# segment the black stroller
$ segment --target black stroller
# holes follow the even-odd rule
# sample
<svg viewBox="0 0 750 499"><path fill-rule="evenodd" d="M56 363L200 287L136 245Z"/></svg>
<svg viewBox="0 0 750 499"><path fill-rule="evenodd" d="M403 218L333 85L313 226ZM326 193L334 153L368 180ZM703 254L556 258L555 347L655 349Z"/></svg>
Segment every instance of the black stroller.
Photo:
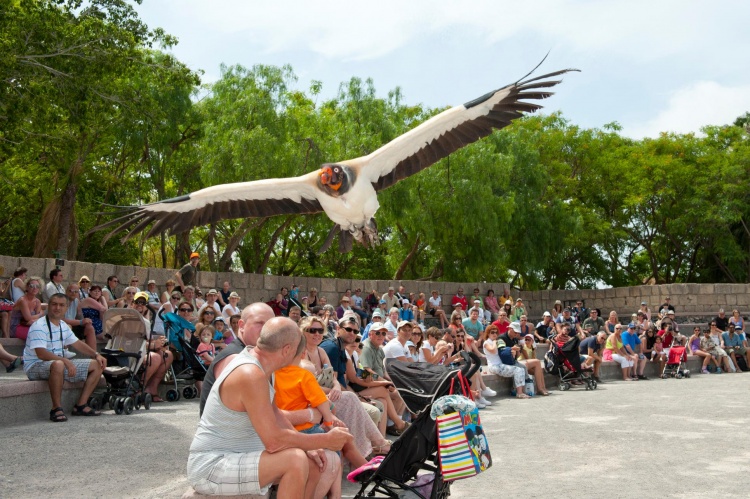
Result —
<svg viewBox="0 0 750 499"><path fill-rule="evenodd" d="M573 384L585 384L585 390L593 390L597 388L597 382L591 376L592 369L582 369L579 350L580 340L576 335L561 346L555 341L555 338L551 338L549 344L549 349L545 355L544 361L545 369L548 373L559 377L559 390L564 391L569 390Z"/></svg>
<svg viewBox="0 0 750 499"><path fill-rule="evenodd" d="M470 397L463 387L468 386L467 380L480 368L480 360L476 355L462 351L464 361L463 366L459 368L422 363L413 363L407 364L394 359L387 359L385 368L410 411L417 414L410 427L393 443L390 451L377 469L362 473L356 477L361 487L355 498L375 497L384 498L412 497L426 499L412 484L421 470L435 475L429 499L445 498L450 496L450 486L452 482L443 482L441 473L438 454L436 422L430 418L430 411L433 401L452 392Z"/></svg>

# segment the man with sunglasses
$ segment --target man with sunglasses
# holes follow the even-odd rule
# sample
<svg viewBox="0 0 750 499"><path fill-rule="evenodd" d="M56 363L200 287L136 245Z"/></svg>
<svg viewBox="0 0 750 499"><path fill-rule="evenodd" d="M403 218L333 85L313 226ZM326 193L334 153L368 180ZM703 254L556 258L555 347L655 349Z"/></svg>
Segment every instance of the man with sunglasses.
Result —
<svg viewBox="0 0 750 499"><path fill-rule="evenodd" d="M112 275L107 278L107 285L103 288L102 293L107 303L107 306L110 308L117 306L118 302L120 301L118 297L117 288L119 281L118 277L116 275Z"/></svg>

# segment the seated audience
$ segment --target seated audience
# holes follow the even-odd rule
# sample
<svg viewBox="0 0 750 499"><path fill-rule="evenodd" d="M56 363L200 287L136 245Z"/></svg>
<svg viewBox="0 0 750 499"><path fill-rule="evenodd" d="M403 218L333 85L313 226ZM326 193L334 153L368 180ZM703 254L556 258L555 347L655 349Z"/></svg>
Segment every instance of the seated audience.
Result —
<svg viewBox="0 0 750 499"><path fill-rule="evenodd" d="M91 349L96 350L96 335L92 320L84 317L82 311L81 301L78 294L79 289L77 284L69 284L66 289L66 296L68 300L68 305L63 320L70 326L76 337L84 341Z"/></svg>
<svg viewBox="0 0 750 499"><path fill-rule="evenodd" d="M88 297L90 292L91 282L88 276L84 276L80 277L78 282L79 290L79 300L83 300Z"/></svg>
<svg viewBox="0 0 750 499"><path fill-rule="evenodd" d="M485 312L490 316L485 319L489 322L495 321L500 308L496 296L495 298L494 290L490 289L484 299L484 306Z"/></svg>
<svg viewBox="0 0 750 499"><path fill-rule="evenodd" d="M437 290L433 290L431 296L428 301L429 303L429 307L428 311L430 315L439 319L440 320L441 328L443 329L447 327L446 320L445 312L442 308L442 299Z"/></svg>
<svg viewBox="0 0 750 499"><path fill-rule="evenodd" d="M614 326L614 332L610 334L606 341L603 356L603 361L614 361L620 364L624 381L633 381L638 379L631 376L634 363L631 357L625 349L624 344L621 337L622 333L622 326L618 323Z"/></svg>
<svg viewBox="0 0 750 499"><path fill-rule="evenodd" d="M166 303L170 302L170 298L174 295L176 284L174 280L170 279L165 282L165 291L161 293L160 300L162 304L166 304ZM182 293L178 291L181 297Z"/></svg>
<svg viewBox="0 0 750 499"><path fill-rule="evenodd" d="M725 372L729 372L730 370L728 357L725 351L717 345L711 337L711 330L707 328L700 342L700 349L710 355L711 360L716 366L716 373L721 373L723 368ZM707 374L707 370L703 370L703 374ZM712 327L715 327L715 323L712 323Z"/></svg>
<svg viewBox="0 0 750 499"><path fill-rule="evenodd" d="M585 358L583 363L583 367L588 368L593 368L593 378L598 382L602 382L599 375L602 361L603 361L602 352L603 345L606 343L607 335L604 331L600 331L596 335L588 337L581 341L579 348L581 356Z"/></svg>
<svg viewBox="0 0 750 499"><path fill-rule="evenodd" d="M0 361L5 368L7 373L10 373L23 364L23 358L19 356L12 355L6 351L2 344L0 344Z"/></svg>
<svg viewBox="0 0 750 499"><path fill-rule="evenodd" d="M54 294L65 294L65 288L62 283L63 279L63 273L61 269L55 267L49 274L50 280L45 287L43 294L43 302L48 303L50 298Z"/></svg>
<svg viewBox="0 0 750 499"><path fill-rule="evenodd" d="M449 348L447 344L437 345L443 334L441 330L435 327L430 327L425 332L426 339L418 350L419 356L419 362L426 362L432 364L438 364L445 356L448 352Z"/></svg>
<svg viewBox="0 0 750 499"><path fill-rule="evenodd" d="M496 326L490 325L485 330L483 334L483 349L486 356L490 373L503 377L513 378L516 394L516 398L523 399L528 399L529 397L525 392L525 384L526 372L525 368L517 365L514 357L512 363L507 363L502 360L499 354L499 350L506 348L505 344L498 340L498 330ZM508 347L509 352L513 355L518 351L518 347Z"/></svg>
<svg viewBox="0 0 750 499"><path fill-rule="evenodd" d="M534 376L535 386L538 393L545 396L548 395L544 377L544 368L540 360L535 357L524 359L522 353L520 322L512 322L511 326L507 332L498 336L498 344L501 345L499 352L501 358L505 364L522 366L526 371Z"/></svg>

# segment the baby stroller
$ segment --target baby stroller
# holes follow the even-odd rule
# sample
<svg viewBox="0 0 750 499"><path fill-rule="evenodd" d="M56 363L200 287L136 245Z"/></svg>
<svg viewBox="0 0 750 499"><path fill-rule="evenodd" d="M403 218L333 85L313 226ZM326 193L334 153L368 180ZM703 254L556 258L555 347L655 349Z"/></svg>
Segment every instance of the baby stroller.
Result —
<svg viewBox="0 0 750 499"><path fill-rule="evenodd" d="M107 360L108 365L103 372L107 385L104 392L94 395L88 400L92 408L99 409L107 402L117 415L124 414L128 415L142 406L146 409L150 409L152 401L151 395L143 392L145 372L144 359L148 359L148 341L150 334L147 324L139 313L133 309L121 309L117 308L105 311L103 318L103 327L110 338L105 348L102 349L102 354Z"/></svg>
<svg viewBox="0 0 750 499"><path fill-rule="evenodd" d="M456 368L425 363L414 363L406 364L394 359L387 359L385 368L410 411L417 414L411 425L392 445L390 451L377 468L360 474L355 478L362 485L355 498L375 497L382 498L412 497L426 499L415 486L415 481L423 481L420 471L434 474L430 499L450 497L450 482L444 482L441 474L438 454L436 422L429 416L432 404L437 398L455 392L470 397L467 380L480 368L480 360L474 354L463 352L464 364L461 368Z"/></svg>
<svg viewBox="0 0 750 499"><path fill-rule="evenodd" d="M685 347L677 346L672 346L669 351L667 362L664 367L662 378L666 379L670 377L674 377L678 379L684 378L690 378L690 370L686 368L686 362Z"/></svg>
<svg viewBox="0 0 750 499"><path fill-rule="evenodd" d="M574 382L579 382L585 384L585 390L593 390L597 388L597 382L591 376L591 370L582 368L579 351L580 339L576 336L560 347L552 338L549 343L549 349L545 355L544 362L546 372L559 377L559 390L564 391L569 390Z"/></svg>
<svg viewBox="0 0 750 499"><path fill-rule="evenodd" d="M198 391L194 385L194 381L202 381L207 370L200 361L194 350L184 336L183 330L195 331L195 326L175 313L169 312L165 313L163 309L158 313L164 324L164 328L170 347L175 352L175 359L167 374L167 381L174 386L166 391L166 397L167 401L179 401L181 392L185 399L191 399L197 397ZM184 386L181 391L178 383ZM177 365L177 372L174 371Z"/></svg>

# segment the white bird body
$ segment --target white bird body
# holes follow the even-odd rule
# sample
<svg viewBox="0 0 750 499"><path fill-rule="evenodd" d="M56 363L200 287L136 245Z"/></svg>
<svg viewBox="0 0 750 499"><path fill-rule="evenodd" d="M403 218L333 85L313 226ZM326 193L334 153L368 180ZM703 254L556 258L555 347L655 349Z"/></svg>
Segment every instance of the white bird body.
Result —
<svg viewBox="0 0 750 499"><path fill-rule="evenodd" d="M123 242L153 224L147 234L147 238L167 230L174 233L186 231L195 226L233 218L265 217L274 215L324 212L336 224L324 246L328 245L337 231L342 228L341 249L350 249L349 234L365 245L378 243L374 216L379 207L377 191L384 189L428 167L456 150L508 125L525 112L533 112L542 106L524 100L545 98L553 94L543 89L559 84L557 80L542 80L576 70L564 70L511 84L464 104L450 108L389 142L368 155L335 163L324 164L319 170L298 177L270 179L213 186L188 195L147 205L125 208L125 214L91 230L116 226L103 240L118 232L127 231Z"/></svg>

